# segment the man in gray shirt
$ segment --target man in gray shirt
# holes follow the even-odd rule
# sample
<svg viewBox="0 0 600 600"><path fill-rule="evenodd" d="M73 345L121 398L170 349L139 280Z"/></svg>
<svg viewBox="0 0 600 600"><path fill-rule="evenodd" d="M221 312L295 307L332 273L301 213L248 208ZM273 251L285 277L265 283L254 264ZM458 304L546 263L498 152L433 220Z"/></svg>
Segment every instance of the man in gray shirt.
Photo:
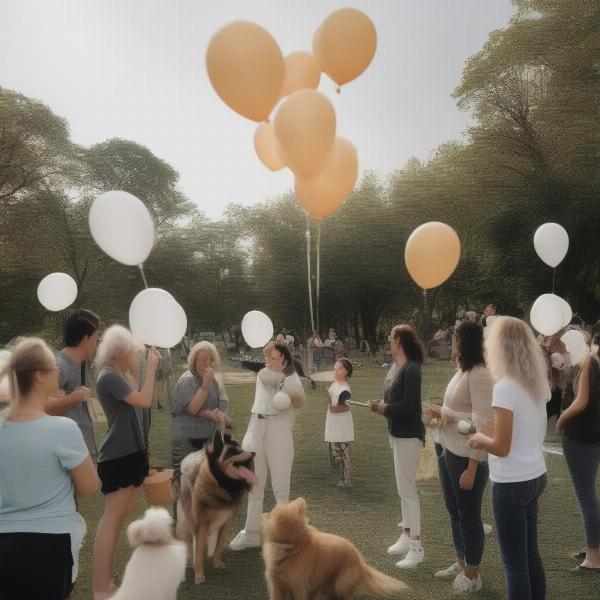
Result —
<svg viewBox="0 0 600 600"><path fill-rule="evenodd" d="M59 387L63 394L55 396L49 399L46 412L50 414L68 417L75 421L79 426L91 456L95 460L98 454L95 439L94 426L90 413L88 404L90 397L89 377L86 363L95 354L98 338L100 322L99 317L92 312L84 309L79 309L68 318L65 324L64 335L65 348L55 353L59 370Z"/></svg>

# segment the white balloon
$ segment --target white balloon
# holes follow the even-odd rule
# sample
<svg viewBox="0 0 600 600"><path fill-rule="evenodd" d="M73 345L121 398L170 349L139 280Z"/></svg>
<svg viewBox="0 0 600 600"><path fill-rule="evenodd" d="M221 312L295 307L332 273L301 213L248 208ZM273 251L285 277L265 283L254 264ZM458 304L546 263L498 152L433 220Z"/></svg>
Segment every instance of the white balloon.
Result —
<svg viewBox="0 0 600 600"><path fill-rule="evenodd" d="M561 338L569 355L571 364L574 365L578 365L587 357L590 352L590 349L586 342L585 338L582 332L578 330L568 330Z"/></svg>
<svg viewBox="0 0 600 600"><path fill-rule="evenodd" d="M531 308L530 315L530 321L535 330L546 336L552 335L558 332L564 326L565 312L564 302L566 303L563 299L553 294L543 294L536 299Z"/></svg>
<svg viewBox="0 0 600 600"><path fill-rule="evenodd" d="M563 316L563 320L562 325L564 327L570 324L573 314L572 310L568 302L559 296L555 296L559 300L562 307Z"/></svg>
<svg viewBox="0 0 600 600"><path fill-rule="evenodd" d="M289 395L282 391L278 391L274 396L273 400L273 404L276 409L280 411L287 410L291 405L291 399Z"/></svg>
<svg viewBox="0 0 600 600"><path fill-rule="evenodd" d="M95 241L102 250L113 259L123 264L132 266L141 265L151 252L154 241L154 225L150 214L146 206L136 197L124 191L109 191L96 197L89 212L89 225L91 233Z"/></svg>
<svg viewBox="0 0 600 600"><path fill-rule="evenodd" d="M262 348L271 340L274 330L272 321L266 314L260 311L254 310L244 314L241 325L242 334L247 344L252 348Z"/></svg>
<svg viewBox="0 0 600 600"><path fill-rule="evenodd" d="M534 245L536 252L543 262L552 267L555 267L562 262L568 250L569 244L569 237L567 232L561 225L554 223L545 223L538 228L534 235Z"/></svg>
<svg viewBox="0 0 600 600"><path fill-rule="evenodd" d="M170 293L158 288L149 288L138 293L131 303L129 311L129 322L132 333L142 342L147 345L165 348L171 348L181 341L187 330L187 318L184 310Z"/></svg>
<svg viewBox="0 0 600 600"><path fill-rule="evenodd" d="M46 276L40 282L37 289L37 295L40 302L45 308L51 311L59 311L65 309L75 301L78 292L76 283L72 277L64 273L57 272Z"/></svg>
<svg viewBox="0 0 600 600"><path fill-rule="evenodd" d="M3 377L0 381L0 399L4 400L9 398L10 394L9 377ZM7 350L0 350L0 370L2 370L11 357L11 352Z"/></svg>

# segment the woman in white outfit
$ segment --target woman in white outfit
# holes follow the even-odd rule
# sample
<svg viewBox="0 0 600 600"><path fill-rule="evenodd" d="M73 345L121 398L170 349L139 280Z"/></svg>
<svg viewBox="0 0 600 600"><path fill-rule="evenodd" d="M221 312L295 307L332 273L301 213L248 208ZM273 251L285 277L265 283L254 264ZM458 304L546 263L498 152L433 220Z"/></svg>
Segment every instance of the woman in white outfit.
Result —
<svg viewBox="0 0 600 600"><path fill-rule="evenodd" d="M265 348L266 367L258 373L256 387L254 404L252 408L250 421L242 445L245 450L255 452L254 465L258 482L249 494L247 516L245 526L230 543L231 550L242 550L247 548L260 547L260 527L266 481L269 473L276 504L289 503L291 473L294 455L293 430L295 412L303 406L305 397L301 381L287 343L271 342ZM290 398L289 406L285 407L281 393L276 400L275 396L280 390Z"/></svg>

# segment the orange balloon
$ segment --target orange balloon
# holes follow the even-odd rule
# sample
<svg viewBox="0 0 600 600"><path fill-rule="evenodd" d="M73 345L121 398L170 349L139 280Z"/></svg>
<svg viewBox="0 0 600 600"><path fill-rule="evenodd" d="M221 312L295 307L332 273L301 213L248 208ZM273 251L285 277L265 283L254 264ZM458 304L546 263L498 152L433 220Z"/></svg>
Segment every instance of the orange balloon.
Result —
<svg viewBox="0 0 600 600"><path fill-rule="evenodd" d="M405 249L405 262L410 275L419 286L425 290L439 286L451 276L459 262L461 249L460 240L455 230L446 224L439 222L428 222L415 229L408 238Z"/></svg>
<svg viewBox="0 0 600 600"><path fill-rule="evenodd" d="M321 72L319 64L312 54L305 52L295 52L285 57L285 76L281 96L283 97L301 89L316 89L320 83Z"/></svg>
<svg viewBox="0 0 600 600"><path fill-rule="evenodd" d="M206 66L211 83L217 93L228 106L243 116L258 122L266 120L280 96L285 73L283 57L275 40L267 31L254 23L243 21L235 21L224 27L211 38L206 55Z"/></svg>
<svg viewBox="0 0 600 600"><path fill-rule="evenodd" d="M292 170L295 174L307 178L315 177L323 168L325 159L332 147L335 138L336 124L335 112L332 103L322 94L313 90L301 90L295 92L286 99L279 108L274 119L275 132L284 161Z"/></svg>
<svg viewBox="0 0 600 600"><path fill-rule="evenodd" d="M266 167L272 171L278 171L286 165L281 157L277 140L275 136L273 123L269 122L267 123L262 123L256 130L254 138L254 146L257 156Z"/></svg>
<svg viewBox="0 0 600 600"><path fill-rule="evenodd" d="M333 148L326 161L323 171L310 180L297 176L295 180L296 199L311 217L318 219L323 219L334 213L343 203L348 195L352 191L358 175L358 163L356 150L352 143L343 138L336 138Z"/></svg>
<svg viewBox="0 0 600 600"><path fill-rule="evenodd" d="M377 45L377 35L374 25L367 15L355 8L345 8L332 13L316 31L313 40L313 52L319 63L322 71L326 73L339 85L352 81L356 78L366 69L373 59Z"/></svg>

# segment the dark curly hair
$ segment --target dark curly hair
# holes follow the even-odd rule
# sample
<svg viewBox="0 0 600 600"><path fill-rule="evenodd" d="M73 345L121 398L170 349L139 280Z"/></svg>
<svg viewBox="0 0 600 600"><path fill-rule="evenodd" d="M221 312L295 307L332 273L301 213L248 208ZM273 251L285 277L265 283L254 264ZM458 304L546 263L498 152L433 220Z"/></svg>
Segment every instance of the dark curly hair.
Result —
<svg viewBox="0 0 600 600"><path fill-rule="evenodd" d="M408 360L415 361L422 365L424 361L424 349L421 341L415 329L411 325L403 324L401 325L396 325L392 330L392 336L396 342L402 347Z"/></svg>
<svg viewBox="0 0 600 600"><path fill-rule="evenodd" d="M456 329L455 334L457 338L458 352L458 363L462 371L468 371L478 365L485 366L483 338L483 328L479 323L471 321L465 321L460 323Z"/></svg>

